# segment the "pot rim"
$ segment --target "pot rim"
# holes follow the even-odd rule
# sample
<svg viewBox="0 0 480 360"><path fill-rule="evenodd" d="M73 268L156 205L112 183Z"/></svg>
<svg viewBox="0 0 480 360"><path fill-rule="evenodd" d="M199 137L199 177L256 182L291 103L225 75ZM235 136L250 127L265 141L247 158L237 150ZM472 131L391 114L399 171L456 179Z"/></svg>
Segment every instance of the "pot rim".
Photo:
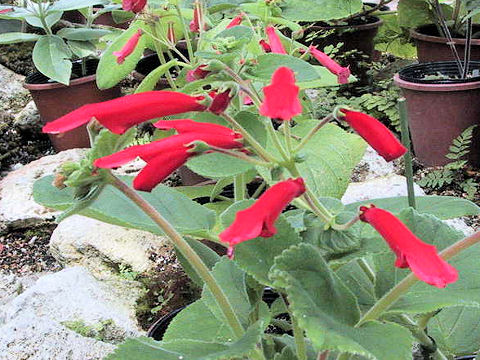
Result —
<svg viewBox="0 0 480 360"><path fill-rule="evenodd" d="M394 83L401 88L411 90L429 92L444 92L465 91L469 90L480 89L480 81L460 83L446 84L428 84L416 83L400 79L399 73L394 74Z"/></svg>
<svg viewBox="0 0 480 360"><path fill-rule="evenodd" d="M34 90L38 91L45 90L49 90L63 88L67 88L75 86L94 81L96 80L96 74L92 74L87 76L71 80L69 85L65 85L57 82L46 83L42 84L30 84L24 81L23 87L29 90ZM40 72L36 72L33 74L41 74Z"/></svg>
<svg viewBox="0 0 480 360"><path fill-rule="evenodd" d="M315 30L331 29L340 30L347 29L362 30L366 30L375 29L379 27L383 24L383 20L380 18L376 16L370 16L370 18L374 19L374 21L366 24L354 25L346 25L330 26L326 26L314 25L308 28Z"/></svg>
<svg viewBox="0 0 480 360"><path fill-rule="evenodd" d="M439 36L427 35L420 32L422 28L426 28L424 27L435 25L433 24L427 24L420 26L410 30L410 35L415 39L428 42L440 43L445 44L448 42L447 38ZM466 39L462 38L454 38L452 39L455 44L465 45L466 43ZM472 39L472 45L480 45L480 39Z"/></svg>

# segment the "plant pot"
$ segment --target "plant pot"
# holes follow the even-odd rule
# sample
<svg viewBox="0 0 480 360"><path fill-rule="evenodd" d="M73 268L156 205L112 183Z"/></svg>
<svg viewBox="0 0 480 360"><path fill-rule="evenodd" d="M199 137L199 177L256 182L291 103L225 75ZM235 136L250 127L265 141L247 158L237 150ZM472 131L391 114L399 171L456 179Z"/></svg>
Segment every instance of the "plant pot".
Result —
<svg viewBox="0 0 480 360"><path fill-rule="evenodd" d="M476 356L474 355L468 355L470 356L466 356L456 357L455 360L475 360L476 358Z"/></svg>
<svg viewBox="0 0 480 360"><path fill-rule="evenodd" d="M55 82L50 82L49 79L39 72L33 73L26 77L24 87L29 90L41 116L44 123L50 122L86 104L100 102L110 100L121 96L121 90L119 86L106 90L101 91L97 87L95 82L96 78L95 72L98 64L98 60L87 60L87 72L89 75L71 80L70 85L68 86ZM86 125L62 134L50 134L49 136L56 151L61 151L74 148L85 148L90 146ZM77 74L81 73L81 63L73 63L73 74Z"/></svg>
<svg viewBox="0 0 480 360"><path fill-rule="evenodd" d="M451 50L447 43L447 39L439 35L437 28L434 24L427 24L411 31L411 36L415 41L417 49L417 55L419 62L451 61L455 60ZM480 39L472 39L471 54L471 60L480 60ZM453 41L461 59L464 58L465 45L466 41L465 38L460 38L454 37ZM480 24L473 24L473 33L480 31Z"/></svg>
<svg viewBox="0 0 480 360"><path fill-rule="evenodd" d="M121 22L123 23L117 23L115 22L113 17L112 12L102 13L98 18L95 19L93 23L99 25L103 25L117 28L122 29L128 29L129 26L131 21ZM103 8L99 7L94 7L93 11L96 13L97 12Z"/></svg>
<svg viewBox="0 0 480 360"><path fill-rule="evenodd" d="M356 51L367 57L362 60L371 60L374 53L374 40L379 28L383 22L380 18L373 16L368 16L365 22L359 23L353 23L350 25L340 25L314 24L305 31L305 35L315 32L321 33L332 32L332 33L324 37L317 37L313 39L312 44L318 46L320 50L327 46L331 45L335 46L340 43L343 43L342 47L338 50L341 55L351 51Z"/></svg>
<svg viewBox="0 0 480 360"><path fill-rule="evenodd" d="M446 75L453 75L458 74L455 62L436 62L411 65L401 70L394 78L395 84L401 88L406 101L408 115L414 152L419 161L428 166L438 166L447 164L450 160L445 157L453 140L458 136L468 127L480 123L480 76L464 80L458 79L421 79L427 75L434 75L440 73ZM473 140L468 159L472 165L480 166L480 139L477 135L479 129L475 129ZM480 69L480 62L473 62L470 69Z"/></svg>
<svg viewBox="0 0 480 360"><path fill-rule="evenodd" d="M147 336L153 338L154 340L161 341L168 327L177 314L187 307L184 306L169 313L158 320L152 325L148 331ZM265 288L263 296L263 301L267 303L268 306L271 306L273 303L279 296L277 293L273 292L271 288Z"/></svg>
<svg viewBox="0 0 480 360"><path fill-rule="evenodd" d="M77 10L68 10L70 11L65 11L62 16L62 19L69 22L79 24L85 24L86 21L84 16Z"/></svg>

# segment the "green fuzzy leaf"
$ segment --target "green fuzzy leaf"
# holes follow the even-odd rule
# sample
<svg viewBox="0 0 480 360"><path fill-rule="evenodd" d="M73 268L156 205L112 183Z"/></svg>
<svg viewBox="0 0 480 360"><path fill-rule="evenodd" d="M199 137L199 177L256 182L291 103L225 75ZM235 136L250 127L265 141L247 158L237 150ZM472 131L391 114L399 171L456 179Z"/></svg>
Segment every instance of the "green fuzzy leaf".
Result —
<svg viewBox="0 0 480 360"><path fill-rule="evenodd" d="M404 360L411 359L411 352L412 338L408 330L400 326L389 323L369 322L359 327L354 327L360 316L359 307L355 296L337 275L331 271L318 249L310 244L300 244L289 249L276 259L275 265L270 274L276 285L286 290L292 311L317 351L330 350L361 355L367 358L377 360Z"/></svg>
<svg viewBox="0 0 480 360"><path fill-rule="evenodd" d="M75 55L79 58L85 58L91 56L92 56L96 53L96 49L95 45L90 42L82 41L78 41L68 40L67 43L74 55Z"/></svg>
<svg viewBox="0 0 480 360"><path fill-rule="evenodd" d="M434 19L434 15L430 7L428 2L423 0L400 0L398 6L398 21L401 26L407 28L414 28L426 24L432 23Z"/></svg>
<svg viewBox="0 0 480 360"><path fill-rule="evenodd" d="M161 213L177 230L186 235L193 235L201 233L212 228L215 223L214 212L205 208L169 187L158 185L151 193L139 192L139 194ZM123 194L111 186L107 186L93 203L87 208L82 210L79 214L108 223L125 227L149 231L156 234L163 234L155 223ZM46 207L58 210L66 210L74 204L72 188L58 189L52 185L53 176L47 176L36 181L34 185L34 198L36 202ZM133 177L121 177L131 186Z"/></svg>
<svg viewBox="0 0 480 360"><path fill-rule="evenodd" d="M416 196L416 209L419 214L430 214L435 216L442 220L456 218L464 216L474 216L480 214L480 207L472 202L462 198L447 196ZM408 197L393 197L391 198L385 198L363 201L349 204L345 206L346 210L351 211L358 211L359 206L363 206L373 204L380 208L387 210L394 213L397 213L408 207Z"/></svg>
<svg viewBox="0 0 480 360"><path fill-rule="evenodd" d="M65 39L70 40L85 41L96 40L106 35L111 33L111 31L102 29L75 28L63 28L57 32L57 35Z"/></svg>
<svg viewBox="0 0 480 360"><path fill-rule="evenodd" d="M177 60L172 60L162 65L161 65L149 73L142 81L134 93L140 93L154 90L156 86L160 79L164 77L164 76L173 66L177 65Z"/></svg>
<svg viewBox="0 0 480 360"><path fill-rule="evenodd" d="M286 0L282 6L284 17L292 21L307 21L312 22L321 21L325 21L344 18L361 10L362 6L362 0L337 0L333 1L329 0Z"/></svg>
<svg viewBox="0 0 480 360"><path fill-rule="evenodd" d="M243 160L224 154L214 152L194 157L187 162L187 166L196 173L205 177L212 178L222 178L242 174L254 168L253 164Z"/></svg>
<svg viewBox="0 0 480 360"><path fill-rule="evenodd" d="M70 49L64 41L59 36L53 35L44 35L36 43L33 52L32 58L37 69L43 74L51 79L63 84L68 85L70 81L72 68L72 64L70 60L72 53Z"/></svg>
<svg viewBox="0 0 480 360"><path fill-rule="evenodd" d="M123 64L117 64L117 58L112 52L120 51L130 38L136 33L143 23L137 21L130 25L129 29L124 32L114 40L112 44L105 50L100 60L97 71L97 84L100 90L111 88L116 85L134 70L138 62L142 56L145 48L146 36L141 37L135 49L125 60Z"/></svg>
<svg viewBox="0 0 480 360"><path fill-rule="evenodd" d="M59 0L54 2L50 9L58 11L66 11L80 9L96 5L104 4L106 2L103 0Z"/></svg>
<svg viewBox="0 0 480 360"><path fill-rule="evenodd" d="M33 42L39 40L42 36L43 35L25 33L19 32L8 32L6 33L0 34L0 44L11 44L24 42L28 42L32 41Z"/></svg>

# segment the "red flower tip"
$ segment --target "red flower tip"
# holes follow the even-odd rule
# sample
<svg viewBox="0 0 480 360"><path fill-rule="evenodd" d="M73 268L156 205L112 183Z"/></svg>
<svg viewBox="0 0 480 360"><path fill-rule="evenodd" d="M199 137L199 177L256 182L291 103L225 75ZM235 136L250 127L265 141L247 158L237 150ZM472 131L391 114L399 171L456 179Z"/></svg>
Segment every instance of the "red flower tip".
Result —
<svg viewBox="0 0 480 360"><path fill-rule="evenodd" d="M269 40L269 44L271 49L271 52L276 53L283 54L287 54L287 53L274 27L270 26L266 27L266 32Z"/></svg>
<svg viewBox="0 0 480 360"><path fill-rule="evenodd" d="M315 46L310 46L309 51L317 60L332 73L337 76L339 84L346 84L349 82L348 80L351 74L349 67L343 67L324 53L316 48Z"/></svg>
<svg viewBox="0 0 480 360"><path fill-rule="evenodd" d="M395 160L405 154L407 150L389 129L378 120L366 114L341 108L341 112L345 114L344 119L355 131L377 151L379 155L383 157L387 161Z"/></svg>
<svg viewBox="0 0 480 360"><path fill-rule="evenodd" d="M0 14L5 14L9 12L13 12L14 10L14 8L6 8L8 9L4 9L0 10Z"/></svg>
<svg viewBox="0 0 480 360"><path fill-rule="evenodd" d="M237 26L241 24L244 16L243 12L242 14L237 15L227 26L226 29L228 29Z"/></svg>
<svg viewBox="0 0 480 360"><path fill-rule="evenodd" d="M180 134L193 133L197 133L212 134L222 136L230 136L236 139L242 138L241 134L237 133L233 130L225 126L217 124L200 122L189 119L181 119L177 120L160 120L153 125L160 130L167 130L174 129Z"/></svg>
<svg viewBox="0 0 480 360"><path fill-rule="evenodd" d="M187 82L192 82L196 80L200 80L205 78L212 72L204 69L208 66L205 64L199 66L193 70L190 70L187 72L186 79Z"/></svg>
<svg viewBox="0 0 480 360"><path fill-rule="evenodd" d="M413 273L421 280L429 284L443 289L447 284L455 282L458 278L458 273L456 269L449 264L437 254L435 246L425 243L410 231L407 226L391 213L385 210L377 208L373 205L369 207L364 206L360 207L360 219L374 227L385 240L397 257L394 265L399 268L410 268Z"/></svg>
<svg viewBox="0 0 480 360"><path fill-rule="evenodd" d="M272 51L271 47L266 41L262 39L262 40L259 41L259 44L263 49L265 53L271 53Z"/></svg>
<svg viewBox="0 0 480 360"><path fill-rule="evenodd" d="M168 23L167 36L167 40L172 44L176 44L177 41L175 31L174 22L169 21L171 22Z"/></svg>
<svg viewBox="0 0 480 360"><path fill-rule="evenodd" d="M233 259L234 246L239 243L259 237L270 237L276 234L277 231L274 225L279 216L288 204L294 199L302 195L306 190L304 181L301 177L296 179L290 179L278 183L269 189L250 207L244 210L237 212L234 222L219 235L221 241L229 244L228 256Z"/></svg>
<svg viewBox="0 0 480 360"><path fill-rule="evenodd" d="M232 98L230 95L230 89L227 89L227 90L221 93L215 95L211 104L207 110L217 115L223 113L228 107L230 103Z"/></svg>
<svg viewBox="0 0 480 360"><path fill-rule="evenodd" d="M286 67L279 67L272 76L272 81L270 85L263 88L265 98L260 108L260 114L272 118L276 118L289 121L295 116L302 113L302 107L298 97L299 93L299 88L295 83L295 76L292 70Z"/></svg>
<svg viewBox="0 0 480 360"><path fill-rule="evenodd" d="M204 100L203 96L192 97L186 94L168 91L152 91L138 94L129 95L105 102L85 105L71 112L52 122L47 123L43 128L43 133L51 133L55 134L69 131L87 123L94 118L102 125L114 133L121 134L133 126L137 125L145 121L161 117L195 111L202 111L206 110L206 106L200 103Z"/></svg>
<svg viewBox="0 0 480 360"><path fill-rule="evenodd" d="M137 13L142 11L146 5L147 4L147 0L122 0L122 6L123 10L132 12Z"/></svg>
<svg viewBox="0 0 480 360"><path fill-rule="evenodd" d="M117 57L117 63L119 64L123 64L126 58L127 57L133 53L142 35L142 31L140 28L127 42L124 46L120 51L113 52L113 55Z"/></svg>
<svg viewBox="0 0 480 360"><path fill-rule="evenodd" d="M201 24L203 21L203 13L202 4L198 1L196 1L194 7L194 15L193 19L190 23L190 31L194 33L199 33ZM207 28L206 24L204 24L204 29L202 30L206 30Z"/></svg>

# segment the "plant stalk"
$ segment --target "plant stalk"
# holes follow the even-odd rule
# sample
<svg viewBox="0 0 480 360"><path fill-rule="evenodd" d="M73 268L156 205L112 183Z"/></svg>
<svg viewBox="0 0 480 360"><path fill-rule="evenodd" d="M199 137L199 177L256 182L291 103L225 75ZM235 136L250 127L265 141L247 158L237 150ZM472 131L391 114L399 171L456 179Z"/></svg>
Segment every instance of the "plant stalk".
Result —
<svg viewBox="0 0 480 360"><path fill-rule="evenodd" d="M333 115L329 113L329 115L322 119L307 135L303 138L298 146L294 149L294 153L296 153L302 149L311 139L320 129L332 120L334 119Z"/></svg>
<svg viewBox="0 0 480 360"><path fill-rule="evenodd" d="M175 8L183 29L183 34L184 32L185 39L187 46L187 50L190 62L192 62L194 58L194 53L192 43L189 32L189 29L186 24L180 8L178 4L175 4Z"/></svg>
<svg viewBox="0 0 480 360"><path fill-rule="evenodd" d="M400 118L401 132L401 136L403 145L407 148L407 152L404 156L405 168L405 175L407 180L407 184L408 202L410 207L416 209L416 204L414 186L412 157L410 136L408 122L408 117L406 105L406 99L402 97L399 99L398 103Z"/></svg>
<svg viewBox="0 0 480 360"><path fill-rule="evenodd" d="M245 178L243 174L241 174L234 177L234 196L235 202L237 202L245 199L246 197L246 189Z"/></svg>

